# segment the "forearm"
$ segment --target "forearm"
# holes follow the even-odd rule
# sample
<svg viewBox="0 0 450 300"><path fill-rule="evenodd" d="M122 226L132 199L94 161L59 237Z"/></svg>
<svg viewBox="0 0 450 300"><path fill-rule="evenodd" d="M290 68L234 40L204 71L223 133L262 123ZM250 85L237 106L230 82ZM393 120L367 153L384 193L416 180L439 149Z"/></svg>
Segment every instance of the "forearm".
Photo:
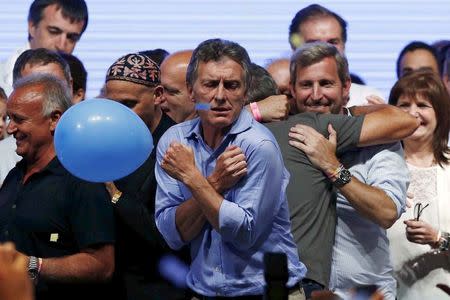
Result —
<svg viewBox="0 0 450 300"><path fill-rule="evenodd" d="M340 192L348 201L358 213L386 229L392 226L397 219L398 218L396 205L384 191L380 189L363 183L353 176L349 183L340 188Z"/></svg>
<svg viewBox="0 0 450 300"><path fill-rule="evenodd" d="M419 125L419 121L414 117L398 108L390 105L371 105L373 106L357 107L351 107L351 113L357 115L362 114L366 114L364 121L358 146L366 146L380 144L384 144L398 141L408 136L414 132Z"/></svg>
<svg viewBox="0 0 450 300"><path fill-rule="evenodd" d="M354 116L364 115L378 111L384 109L390 105L384 104L376 104L376 105L356 106L349 107L348 109L353 117Z"/></svg>
<svg viewBox="0 0 450 300"><path fill-rule="evenodd" d="M55 258L45 258L42 260L42 264L39 276L44 279L51 281L71 283L84 282L92 282L105 281L110 279L114 270L114 247L111 245L106 245L94 250L89 249L79 253L63 257Z"/></svg>
<svg viewBox="0 0 450 300"><path fill-rule="evenodd" d="M199 234L203 227L206 221L206 219L199 205L195 199L191 198L177 207L175 215L175 220L177 229L181 237L184 242L188 242L195 238Z"/></svg>
<svg viewBox="0 0 450 300"><path fill-rule="evenodd" d="M208 181L199 171L198 169L194 169L192 173L184 182L191 192L196 204L197 204L207 221L217 230L219 229L219 212L220 208L223 198L214 188ZM195 209L194 205L191 209Z"/></svg>
<svg viewBox="0 0 450 300"><path fill-rule="evenodd" d="M193 198L191 198L184 202L177 208L175 216L176 220L176 226L178 231L184 242L188 242L195 238L199 234L207 220L198 202ZM206 179L211 185L217 193L222 194L224 190L220 184L220 179L216 178L215 174L213 174Z"/></svg>

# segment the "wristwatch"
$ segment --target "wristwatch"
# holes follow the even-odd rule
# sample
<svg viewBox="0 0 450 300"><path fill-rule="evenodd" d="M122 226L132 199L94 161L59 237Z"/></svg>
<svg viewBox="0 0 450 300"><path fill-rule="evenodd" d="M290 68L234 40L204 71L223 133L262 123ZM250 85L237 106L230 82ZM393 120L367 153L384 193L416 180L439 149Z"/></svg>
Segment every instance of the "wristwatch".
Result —
<svg viewBox="0 0 450 300"><path fill-rule="evenodd" d="M28 274L31 280L35 281L37 279L39 272L39 260L38 258L34 256L30 256L29 259L28 270Z"/></svg>
<svg viewBox="0 0 450 300"><path fill-rule="evenodd" d="M114 193L114 194L111 199L111 202L114 204L116 204L122 195L122 192L118 190Z"/></svg>
<svg viewBox="0 0 450 300"><path fill-rule="evenodd" d="M438 246L439 250L443 251L447 251L449 249L450 239L450 234L446 232L442 232L441 235L441 236L438 242Z"/></svg>
<svg viewBox="0 0 450 300"><path fill-rule="evenodd" d="M335 180L333 183L335 186L339 188L350 182L352 176L349 170L348 170L342 166L336 175Z"/></svg>

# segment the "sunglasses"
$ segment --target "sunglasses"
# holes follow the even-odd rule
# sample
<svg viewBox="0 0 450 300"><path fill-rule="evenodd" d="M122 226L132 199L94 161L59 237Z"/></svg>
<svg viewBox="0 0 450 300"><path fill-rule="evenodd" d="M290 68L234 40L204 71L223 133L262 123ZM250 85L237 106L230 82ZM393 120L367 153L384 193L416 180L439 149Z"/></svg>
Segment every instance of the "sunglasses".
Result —
<svg viewBox="0 0 450 300"><path fill-rule="evenodd" d="M424 205L421 203L416 203L414 207L414 217L416 221L419 221L420 217L422 214L424 209L429 206L429 203L425 205Z"/></svg>

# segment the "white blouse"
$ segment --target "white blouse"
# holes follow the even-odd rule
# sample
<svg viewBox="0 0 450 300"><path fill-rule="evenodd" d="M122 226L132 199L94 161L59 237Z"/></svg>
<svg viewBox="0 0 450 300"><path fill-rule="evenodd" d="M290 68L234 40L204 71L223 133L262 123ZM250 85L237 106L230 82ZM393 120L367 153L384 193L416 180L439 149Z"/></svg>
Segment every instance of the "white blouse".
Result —
<svg viewBox="0 0 450 300"><path fill-rule="evenodd" d="M441 168L439 165L425 168L418 167L408 164L411 175L411 181L408 190L408 196L411 206L407 207L406 211L387 232L390 243L391 258L393 265L395 271L400 270L405 262L431 250L430 245L423 245L410 242L406 239L406 226L402 221L417 218L414 207L418 203L422 203L422 208L428 204L423 210L420 219L432 225L435 229L450 232L450 167ZM439 299L445 297L449 297L445 293L436 287L436 283L444 283L450 286L450 273L442 269L438 269L431 272L424 278L418 281L410 287L399 285L397 299Z"/></svg>

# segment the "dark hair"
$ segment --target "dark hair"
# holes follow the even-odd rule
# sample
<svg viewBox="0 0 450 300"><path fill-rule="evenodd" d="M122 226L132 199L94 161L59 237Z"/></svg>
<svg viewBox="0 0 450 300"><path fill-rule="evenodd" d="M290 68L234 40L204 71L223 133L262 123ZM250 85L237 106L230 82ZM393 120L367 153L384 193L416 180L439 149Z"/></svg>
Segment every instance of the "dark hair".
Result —
<svg viewBox="0 0 450 300"><path fill-rule="evenodd" d="M62 52L59 52L63 59L69 64L71 76L73 80L73 91L74 95L80 88L84 91L86 91L87 76L87 72L83 64L76 56Z"/></svg>
<svg viewBox="0 0 450 300"><path fill-rule="evenodd" d="M42 48L36 49L30 49L23 52L17 59L14 66L13 71L13 83L22 77L21 73L24 69L27 64L31 66L38 65L46 65L52 63L54 63L60 66L64 74L68 87L71 81L71 76L69 64L56 52L48 49Z"/></svg>
<svg viewBox="0 0 450 300"><path fill-rule="evenodd" d="M270 96L279 94L278 88L276 83L267 70L260 66L254 63L252 63L250 67L251 77L249 88L247 94L247 98L245 104L246 105L251 102L256 102L264 99Z"/></svg>
<svg viewBox="0 0 450 300"><path fill-rule="evenodd" d="M190 62L187 69L186 80L187 84L192 87L197 79L199 63L201 62L205 63L211 61L219 61L226 57L234 61L240 65L244 71L244 75L243 82L244 80L245 93L247 93L251 79L250 68L251 61L247 52L243 47L236 43L227 40L217 39L209 39L199 44L193 52Z"/></svg>
<svg viewBox="0 0 450 300"><path fill-rule="evenodd" d="M158 48L157 49L140 51L139 54L143 54L147 56L152 60L160 67L160 66L162 62L166 57L170 55L170 53L164 49Z"/></svg>
<svg viewBox="0 0 450 300"><path fill-rule="evenodd" d="M439 66L439 62L437 53L435 49L429 45L421 41L413 41L406 45L401 51L397 59L396 66L397 78L400 78L401 71L400 68L401 61L403 57L407 52L411 52L417 50L425 50L431 53L435 60L438 66Z"/></svg>
<svg viewBox="0 0 450 300"><path fill-rule="evenodd" d="M358 75L353 73L350 73L350 76L352 84L354 83L362 85L365 85L366 84L364 80Z"/></svg>
<svg viewBox="0 0 450 300"><path fill-rule="evenodd" d="M445 58L443 64L443 71L442 75L446 75L448 77L447 80L450 80L450 46L445 53Z"/></svg>
<svg viewBox="0 0 450 300"><path fill-rule="evenodd" d="M8 98L3 88L1 86L0 88L0 99L6 100Z"/></svg>
<svg viewBox="0 0 450 300"><path fill-rule="evenodd" d="M440 71L441 76L445 74L446 69L445 67L446 59L448 55L448 52L450 55L450 40L441 40L437 41L430 45L435 49L435 50L437 54Z"/></svg>
<svg viewBox="0 0 450 300"><path fill-rule="evenodd" d="M339 24L341 28L342 38L344 44L347 40L347 22L341 17L337 14L326 8L318 4L313 4L304 8L297 12L297 13L292 20L289 29L289 41L291 45L292 49L296 49L296 46L291 42L291 38L292 34L299 32L299 27L306 21L313 18L322 17L331 17L335 19Z"/></svg>
<svg viewBox="0 0 450 300"><path fill-rule="evenodd" d="M33 25L37 25L41 20L43 16L43 10L48 6L56 4L58 8L61 8L63 16L70 19L71 22L79 22L83 21L84 23L81 33L82 35L85 30L88 24L88 11L87 6L84 0L34 0L29 9L28 17L28 21L32 23ZM27 38L30 40L30 36Z"/></svg>
<svg viewBox="0 0 450 300"><path fill-rule="evenodd" d="M395 84L390 93L389 100L389 104L396 105L401 97L416 98L419 96L430 101L435 112L437 122L437 126L434 132L432 144L434 157L435 161L440 165L449 163L448 153L450 155L450 149L448 146L448 141L450 126L450 96L439 76L430 70L419 70L408 74L398 80Z"/></svg>

